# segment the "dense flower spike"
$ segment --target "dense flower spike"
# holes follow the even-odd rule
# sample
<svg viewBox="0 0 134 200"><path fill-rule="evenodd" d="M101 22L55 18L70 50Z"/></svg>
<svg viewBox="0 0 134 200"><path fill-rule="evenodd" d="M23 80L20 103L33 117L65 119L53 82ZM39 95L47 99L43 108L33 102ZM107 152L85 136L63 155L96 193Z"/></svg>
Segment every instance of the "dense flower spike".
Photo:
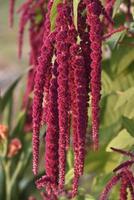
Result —
<svg viewBox="0 0 134 200"><path fill-rule="evenodd" d="M33 173L36 175L38 171L39 153L39 138L40 128L42 117L42 111L43 95L45 83L46 75L48 69L51 65L53 50L54 46L53 45L55 33L48 35L49 34L48 27L48 23L50 27L50 23L49 18L50 13L51 5L52 7L52 3L51 1L48 5L48 9L49 9L47 16L48 19L46 19L45 24L46 31L45 29L43 30L45 30L43 38L43 44L41 48L41 54L38 60L37 72L36 73L34 91L33 112ZM46 36L47 34L47 38Z"/></svg>
<svg viewBox="0 0 134 200"><path fill-rule="evenodd" d="M32 0L27 0L27 2L23 4L19 10L17 11L19 12L23 11L22 12L19 24L19 33L18 44L19 42L18 46L19 45L18 53L18 57L21 58L22 52L23 40L24 30L27 23L30 17L29 15L30 5L32 4Z"/></svg>
<svg viewBox="0 0 134 200"><path fill-rule="evenodd" d="M105 8L106 12L109 16L112 16L112 12L115 1L116 0L106 0Z"/></svg>
<svg viewBox="0 0 134 200"><path fill-rule="evenodd" d="M128 184L128 180L125 175L123 175L121 181L120 194L120 200L126 200L128 195L127 188Z"/></svg>
<svg viewBox="0 0 134 200"><path fill-rule="evenodd" d="M134 177L133 173L129 170L126 169L125 172L125 176L128 181L128 188L130 192L131 196L131 199L134 200Z"/></svg>
<svg viewBox="0 0 134 200"><path fill-rule="evenodd" d="M111 148L112 150L121 154L125 156L129 156L130 158L134 158L134 153L130 152L120 149L112 147Z"/></svg>
<svg viewBox="0 0 134 200"><path fill-rule="evenodd" d="M31 115L32 111L32 102L30 96L33 91L34 85L34 80L37 63L38 58L40 53L40 49L42 44L44 28L44 24L46 12L46 7L45 2L44 0L40 0L38 1L28 1L21 6L19 10L20 16L21 14L20 20L19 39L19 57L21 57L23 39L23 35L25 27L28 23L29 21L29 34L30 50L30 54L29 63L31 66L31 67L28 73L27 82L25 93L23 99L23 103L22 108L27 108L26 122L25 125L24 129L26 132L31 131L32 131L32 119ZM40 17L40 20L37 21L37 18ZM28 17L25 19L26 15ZM36 10L40 10L40 14L39 11Z"/></svg>
<svg viewBox="0 0 134 200"><path fill-rule="evenodd" d="M52 77L50 81L49 94L48 104L47 121L47 128L45 140L45 145L46 143L45 150L45 161L46 175L51 179L53 183L52 187L56 188L58 186L59 170L58 150L59 148L58 140L59 138L59 133L58 114L58 105L57 99L58 101L57 86L57 64L55 63L52 69Z"/></svg>
<svg viewBox="0 0 134 200"><path fill-rule="evenodd" d="M75 155L74 164L75 171L74 175L73 188L73 192L72 196L75 196L77 192L78 186L78 181L83 172L84 163L85 153L85 140L87 124L87 97L88 93L87 88L87 76L86 78L87 73L83 55L82 54L82 50L80 46L81 45L73 44L72 45L70 49L71 57L71 62L74 78L74 94L75 92L74 103L75 108L74 112L75 116L74 120L75 130L73 130L74 140L74 151Z"/></svg>
<svg viewBox="0 0 134 200"><path fill-rule="evenodd" d="M127 200L128 194L128 190L130 191L131 199L133 200L134 198L134 176L132 170L131 172L131 168L134 162L133 159L134 158L132 153L130 152L125 151L121 149L111 148L113 150L124 155L129 156L130 156L131 160L126 161L121 164L112 171L116 173L116 174L107 184L100 196L100 200L107 200L110 192L114 185L116 185L119 180L121 181L120 188L120 200Z"/></svg>
<svg viewBox="0 0 134 200"><path fill-rule="evenodd" d="M131 167L134 162L134 161L129 161L129 160L121 164L112 171L115 172L123 169L124 168Z"/></svg>
<svg viewBox="0 0 134 200"><path fill-rule="evenodd" d="M53 35L49 35L47 39L46 38L42 47L41 54L41 55L39 58L39 62L35 79L34 95L33 108L33 170L34 174L37 174L39 157L38 159L39 153L39 135L41 122L42 116L42 111L43 95L45 82L45 78L46 78L45 74L47 71L47 67L48 69L51 65L51 61L53 52Z"/></svg>
<svg viewBox="0 0 134 200"><path fill-rule="evenodd" d="M115 1L116 0L106 0L105 7L105 9L107 16L112 17L113 9ZM113 27L112 23L109 23L109 20L106 18L104 18L104 22L108 29L111 30L113 29Z"/></svg>
<svg viewBox="0 0 134 200"><path fill-rule="evenodd" d="M103 191L99 199L100 200L107 200L108 198L109 193L113 187L114 186L116 185L120 178L120 176L118 175L116 176L115 176L108 182Z"/></svg>
<svg viewBox="0 0 134 200"><path fill-rule="evenodd" d="M89 32L89 36L91 44L90 46L91 50L91 74L91 97L92 117L92 133L93 149L96 150L98 149L99 143L98 133L99 131L99 115L100 111L99 104L100 100L101 80L101 57L102 33L102 24L101 24L99 16L100 16L102 9L102 7L99 1L98 0L92 1L94 2L89 1L86 2L87 6L87 22L89 26L90 30Z"/></svg>
<svg viewBox="0 0 134 200"><path fill-rule="evenodd" d="M65 4L59 4L58 7L58 16L56 20L56 29L57 33L56 40L56 52L57 58L56 60L58 64L58 100L59 120L59 189L63 189L64 184L65 180L65 176L66 158L66 134L68 134L68 114L69 110L68 97L68 71L69 65L68 61L69 51L69 45L67 42L67 35L69 22L70 12L69 7Z"/></svg>

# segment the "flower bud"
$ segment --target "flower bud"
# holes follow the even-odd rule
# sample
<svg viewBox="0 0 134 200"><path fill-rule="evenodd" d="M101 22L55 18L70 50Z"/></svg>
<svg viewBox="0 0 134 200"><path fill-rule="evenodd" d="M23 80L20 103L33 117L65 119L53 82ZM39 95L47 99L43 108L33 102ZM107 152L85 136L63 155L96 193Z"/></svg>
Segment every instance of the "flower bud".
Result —
<svg viewBox="0 0 134 200"><path fill-rule="evenodd" d="M4 125L0 125L0 141L3 140L5 140L8 136L8 130L7 126Z"/></svg>
<svg viewBox="0 0 134 200"><path fill-rule="evenodd" d="M8 155L6 155L10 158L16 155L22 147L21 141L17 138L13 138L15 139L12 139L9 145L8 150Z"/></svg>

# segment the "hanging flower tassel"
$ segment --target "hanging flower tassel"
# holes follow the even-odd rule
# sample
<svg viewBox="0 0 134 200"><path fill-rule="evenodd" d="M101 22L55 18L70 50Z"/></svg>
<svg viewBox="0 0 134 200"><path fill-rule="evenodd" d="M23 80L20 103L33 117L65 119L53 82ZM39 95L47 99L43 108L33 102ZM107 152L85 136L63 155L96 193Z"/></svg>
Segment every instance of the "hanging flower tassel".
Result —
<svg viewBox="0 0 134 200"><path fill-rule="evenodd" d="M9 3L10 3L9 8L9 23L10 27L12 27L14 22L14 13L15 1L17 0L10 0Z"/></svg>
<svg viewBox="0 0 134 200"><path fill-rule="evenodd" d="M62 190L64 186L65 180L66 156L66 134L68 134L68 114L69 110L68 97L68 72L69 64L68 66L69 49L69 45L67 42L68 21L68 18L70 11L67 5L65 4L59 4L58 7L58 16L56 20L56 29L57 33L56 40L56 52L57 58L56 60L58 64L58 100L59 120L59 189Z"/></svg>
<svg viewBox="0 0 134 200"><path fill-rule="evenodd" d="M100 15L102 10L102 7L98 0L92 1L94 2L88 1L86 2L87 6L87 22L89 26L90 30L89 32L89 36L91 44L90 49L91 47L91 55L90 53L91 59L91 98L92 118L92 135L93 149L96 150L98 149L99 145L99 135L98 137L99 129L99 119L100 109L99 105L101 94L100 96L101 86L101 59L102 54L101 50L102 42L102 25L99 18Z"/></svg>
<svg viewBox="0 0 134 200"><path fill-rule="evenodd" d="M32 4L32 0L27 0L26 3L25 3L19 8L18 13L22 12L21 15L19 25L19 29L18 44L18 57L21 58L22 54L23 38L25 27L30 17L30 11L29 13L30 9L30 5Z"/></svg>
<svg viewBox="0 0 134 200"><path fill-rule="evenodd" d="M76 108L75 112L76 116L75 115L76 125L76 129L74 133L75 135L74 140L74 147L77 143L77 146L74 164L75 173L74 178L73 188L73 192L72 196L75 196L77 192L78 186L78 180L81 175L82 175L84 166L85 150L85 140L87 124L87 88L86 69L85 65L84 58L82 55L82 50L79 45L75 44L71 46L71 48L72 62L71 62L73 70L74 70L74 78L75 98L75 104Z"/></svg>
<svg viewBox="0 0 134 200"><path fill-rule="evenodd" d="M33 171L34 175L37 175L38 171L39 157L39 142L40 128L42 117L42 107L44 94L44 90L45 84L46 74L48 69L51 65L52 57L53 56L54 44L55 32L49 34L50 28L50 21L49 17L52 4L52 1L50 1L48 5L48 9L47 18L45 22L45 25L44 30L45 30L43 38L43 43L41 49L41 54L38 60L38 64L35 79L34 91L33 108L33 139L32 137L33 145ZM46 36L47 34L47 38Z"/></svg>
<svg viewBox="0 0 134 200"><path fill-rule="evenodd" d="M51 62L53 51L53 38L51 34L44 42L42 48L41 52L41 56L39 58L39 63L37 69L35 80L34 92L33 109L33 172L36 176L38 170L39 152L39 135L41 122L42 116L42 110L43 96L45 81L46 76L45 75L47 71L47 69L51 66Z"/></svg>
<svg viewBox="0 0 134 200"><path fill-rule="evenodd" d="M58 104L57 99L58 101L57 84L57 66L56 62L52 69L52 77L50 82L49 93L48 103L47 122L47 128L45 140L45 167L46 175L48 178L49 176L52 181L51 188L54 188L56 191L58 186L59 172L59 157L58 153L59 145L59 133L58 114Z"/></svg>
<svg viewBox="0 0 134 200"><path fill-rule="evenodd" d="M115 176L108 182L103 191L101 194L100 198L98 199L101 200L107 200L108 198L108 196L110 192L114 185L116 185L120 178L120 175L117 175Z"/></svg>

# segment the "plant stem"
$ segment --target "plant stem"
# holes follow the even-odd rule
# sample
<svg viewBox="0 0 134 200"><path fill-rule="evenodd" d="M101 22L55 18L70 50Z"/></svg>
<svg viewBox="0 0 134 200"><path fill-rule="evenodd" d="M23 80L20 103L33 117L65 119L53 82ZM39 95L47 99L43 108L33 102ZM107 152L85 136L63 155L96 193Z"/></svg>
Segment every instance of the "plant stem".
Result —
<svg viewBox="0 0 134 200"><path fill-rule="evenodd" d="M11 200L11 188L10 175L10 162L6 162L8 163L5 163L5 171L6 183L5 188L6 186L6 200Z"/></svg>

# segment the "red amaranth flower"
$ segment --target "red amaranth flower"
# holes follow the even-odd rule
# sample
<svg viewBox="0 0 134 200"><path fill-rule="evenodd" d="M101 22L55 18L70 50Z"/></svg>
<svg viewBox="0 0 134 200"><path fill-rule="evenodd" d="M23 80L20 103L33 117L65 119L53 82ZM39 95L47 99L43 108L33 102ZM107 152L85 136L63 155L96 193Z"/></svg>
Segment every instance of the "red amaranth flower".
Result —
<svg viewBox="0 0 134 200"><path fill-rule="evenodd" d="M37 174L39 150L39 135L41 122L42 116L42 110L43 96L45 81L47 69L51 66L51 62L53 51L53 39L52 35L51 35L47 37L43 43L43 45L41 49L41 56L40 56L38 61L39 63L37 69L35 80L34 92L33 109L33 171L35 175Z"/></svg>
<svg viewBox="0 0 134 200"><path fill-rule="evenodd" d="M18 52L18 56L20 59L22 54L23 38L25 26L26 25L28 21L30 16L29 15L30 5L31 5L33 1L31 0L27 0L27 2L23 4L19 10L18 11L18 12L22 12L20 19L19 26L19 31L18 44L19 42L18 47L19 45Z"/></svg>
<svg viewBox="0 0 134 200"><path fill-rule="evenodd" d="M125 170L125 175L128 180L128 189L129 189L132 200L134 200L134 177L133 173L129 170Z"/></svg>
<svg viewBox="0 0 134 200"><path fill-rule="evenodd" d="M127 188L128 184L128 180L125 175L122 175L121 181L120 192L120 200L126 200L128 195Z"/></svg>
<svg viewBox="0 0 134 200"><path fill-rule="evenodd" d="M75 155L74 163L74 167L75 171L74 173L73 194L71 195L75 196L77 192L78 186L78 180L80 176L83 172L84 163L85 153L85 139L87 124L87 79L86 74L87 74L85 65L84 58L82 55L82 51L80 47L80 45L74 44L70 47L71 61L72 68L74 72L74 83L75 97L74 101L75 107L75 117L75 127L76 129L73 134L75 134L73 139ZM76 146L77 144L77 148Z"/></svg>
<svg viewBox="0 0 134 200"><path fill-rule="evenodd" d="M48 69L51 65L52 58L53 54L54 44L55 32L49 34L49 30L50 26L48 29L48 24L50 25L50 21L49 17L52 4L52 2L51 0L48 4L48 12L46 17L48 18L45 22L46 31L44 32L43 39L43 44L42 44L40 56L38 60L38 64L35 79L34 91L33 108L33 139L32 137L33 143L33 173L36 175L38 171L39 153L39 138L40 128L42 117L42 106L43 102L44 90L46 75Z"/></svg>
<svg viewBox="0 0 134 200"><path fill-rule="evenodd" d="M134 161L129 161L129 160L125 162L124 162L114 169L113 172L114 172L124 169L122 168L126 168L131 167L134 162Z"/></svg>
<svg viewBox="0 0 134 200"><path fill-rule="evenodd" d="M131 170L130 169L133 163L134 163L133 158L133 153L122 150L121 149L111 148L113 150L124 155L130 156L132 160L129 160L124 162L114 169L113 172L117 173L116 174L107 184L100 196L100 200L107 200L109 193L114 185L120 180L121 180L120 191L120 200L127 200L128 190L129 189L132 200L134 199L134 176ZM114 183L113 185L113 180L115 180Z"/></svg>
<svg viewBox="0 0 134 200"><path fill-rule="evenodd" d="M58 105L57 98L58 100L57 87L57 64L55 63L52 69L52 77L50 81L49 94L48 102L47 119L47 128L45 140L45 171L47 176L51 179L53 183L51 185L52 188L57 188L58 184L59 174L59 158L58 154L59 144L59 133L58 114Z"/></svg>
<svg viewBox="0 0 134 200"><path fill-rule="evenodd" d="M37 62L40 53L40 49L42 44L44 28L44 24L46 11L45 2L44 0L39 0L38 2L34 2L30 4L27 1L27 4L25 3L22 5L19 11L21 15L20 24L22 21L23 27L23 31L27 23L29 22L29 35L30 49L30 53L29 64L32 65L28 73L26 88L23 99L23 103L22 108L26 108L27 113L26 114L26 120L24 129L27 133L27 131L32 131L32 114L31 116L32 110L32 102L30 96L33 91L34 85L34 81L36 68L38 61ZM23 17L24 13L27 14L27 19L23 25L23 22L24 18ZM37 22L37 18L39 14L41 16L41 20ZM23 40L23 36L22 34L19 41L21 42ZM23 47L19 47L21 53L22 50L20 49ZM38 11L37 13L37 10L40 10ZM41 12L39 13L38 13L39 11Z"/></svg>
<svg viewBox="0 0 134 200"><path fill-rule="evenodd" d="M40 189L44 188L47 184L51 184L52 182L51 178L45 175L43 176L39 179L36 181L36 185L38 189Z"/></svg>
<svg viewBox="0 0 134 200"><path fill-rule="evenodd" d="M52 67L51 68L47 70L46 78L44 90L44 94L43 105L42 120L42 125L45 124L46 124L47 120L47 115L48 107L49 93L50 82L52 75L51 73Z"/></svg>
<svg viewBox="0 0 134 200"><path fill-rule="evenodd" d="M9 23L10 27L12 27L14 22L14 13L15 1L17 0L10 0L9 3L10 3L9 8Z"/></svg>
<svg viewBox="0 0 134 200"><path fill-rule="evenodd" d="M101 81L101 58L102 54L101 50L102 40L102 25L100 20L99 17L102 11L102 7L99 1L97 0L96 0L92 2L91 1L87 2L87 22L89 26L90 30L89 32L89 36L91 44L90 46L91 50L91 55L90 53L91 59L91 98L92 118L92 133L93 149L96 150L98 149L99 143L98 133L99 131L99 116L100 112L99 103L100 99Z"/></svg>
<svg viewBox="0 0 134 200"><path fill-rule="evenodd" d="M120 194L120 200L127 200L128 192L128 188L130 192L131 197L132 195L132 200L133 200L134 196L134 183L133 185L132 181L134 178L132 172L126 168L127 169L123 169L120 174L121 175L121 179Z"/></svg>
<svg viewBox="0 0 134 200"><path fill-rule="evenodd" d="M69 45L67 41L68 21L68 17L70 14L69 7L65 4L59 4L58 7L58 16L56 20L56 29L57 33L56 38L56 56L57 56L56 60L58 64L58 101L59 121L59 189L63 189L64 184L65 180L65 175L66 157L66 135L68 132L68 114L69 110L68 97L68 71L69 65L68 61L69 53Z"/></svg>
<svg viewBox="0 0 134 200"><path fill-rule="evenodd" d="M83 172L84 163L85 151L85 138L87 123L87 97L86 78L86 71L85 67L84 58L81 56L83 55L76 55L76 56L73 62L74 71L74 75L76 91L76 95L77 117L77 128L78 142L79 160L79 174L81 175Z"/></svg>
<svg viewBox="0 0 134 200"><path fill-rule="evenodd" d="M134 158L134 153L130 152L131 151L127 151L120 149L112 147L111 148L112 150L125 156L129 156L131 159Z"/></svg>
<svg viewBox="0 0 134 200"><path fill-rule="evenodd" d="M115 1L116 0L106 0L105 6L105 10L107 14L107 15L111 17L112 15L114 5ZM108 23L108 21L106 22ZM107 25L108 25L109 24L107 24Z"/></svg>
<svg viewBox="0 0 134 200"><path fill-rule="evenodd" d="M34 62L31 63L34 64L36 63L38 54L36 54L40 49L40 42L38 41L42 41L42 39L44 28L43 24L44 24L46 9L46 2L42 0L36 1L31 0L27 0L19 9L18 12L22 15L20 16L19 29L19 37L18 41L19 45L18 54L19 58L21 58L22 53L23 37L25 28L27 23L30 22L30 27L29 31L30 39L30 44L31 48L30 57L32 57L33 60L34 58ZM37 10L40 10L41 19L38 23L37 20L38 14Z"/></svg>
<svg viewBox="0 0 134 200"><path fill-rule="evenodd" d="M107 184L104 189L103 192L102 192L100 197L99 200L107 200L108 196L110 192L114 185L115 186L116 185L120 178L120 177L119 173L118 175L114 176Z"/></svg>

